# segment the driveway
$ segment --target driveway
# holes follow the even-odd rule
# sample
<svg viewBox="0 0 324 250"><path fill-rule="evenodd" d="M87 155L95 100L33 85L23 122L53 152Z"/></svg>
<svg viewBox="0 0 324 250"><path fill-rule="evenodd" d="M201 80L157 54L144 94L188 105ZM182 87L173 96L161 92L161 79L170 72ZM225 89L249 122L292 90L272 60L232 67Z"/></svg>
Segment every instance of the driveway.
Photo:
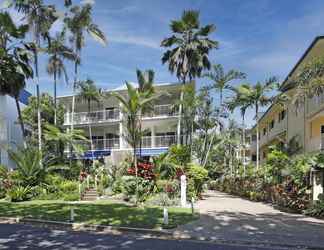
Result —
<svg viewBox="0 0 324 250"><path fill-rule="evenodd" d="M271 206L263 203L250 201L223 193L215 191L209 191L204 194L204 199L197 203L196 208L201 214L200 219L191 223L181 226L172 232L179 237L193 236L197 238L203 239L222 240L240 242L250 241L257 242L262 242L281 245L288 245L311 246L320 248L324 248L324 221L308 217L302 215L285 213L275 209Z"/></svg>

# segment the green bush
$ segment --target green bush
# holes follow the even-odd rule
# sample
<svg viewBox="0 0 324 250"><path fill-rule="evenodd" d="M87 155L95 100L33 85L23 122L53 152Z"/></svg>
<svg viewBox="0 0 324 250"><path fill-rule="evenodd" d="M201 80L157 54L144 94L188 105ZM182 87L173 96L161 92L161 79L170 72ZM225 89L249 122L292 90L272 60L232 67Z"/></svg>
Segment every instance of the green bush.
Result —
<svg viewBox="0 0 324 250"><path fill-rule="evenodd" d="M75 181L66 180L61 183L60 183L58 187L59 191L60 192L66 194L70 193L77 192L79 188L79 182Z"/></svg>
<svg viewBox="0 0 324 250"><path fill-rule="evenodd" d="M13 187L7 191L7 195L11 202L17 202L29 200L32 198L32 188L27 186L28 187L19 186L15 186Z"/></svg>
<svg viewBox="0 0 324 250"><path fill-rule="evenodd" d="M203 185L207 180L208 176L208 172L206 169L199 165L193 164L188 165L187 174L189 178L188 184L190 192L192 192L192 190L190 190L190 185L193 186L194 192L194 196L199 197L200 197L203 190Z"/></svg>
<svg viewBox="0 0 324 250"><path fill-rule="evenodd" d="M315 203L306 210L305 211L304 213L307 215L320 218L324 218L324 199L322 199L315 202Z"/></svg>
<svg viewBox="0 0 324 250"><path fill-rule="evenodd" d="M168 157L172 163L176 164L177 165L181 165L183 166L189 163L191 159L191 153L190 148L189 146L179 145L174 145L170 147L168 151Z"/></svg>
<svg viewBox="0 0 324 250"><path fill-rule="evenodd" d="M80 196L78 192L73 192L71 193L67 193L62 195L63 200L66 201L78 201L80 198Z"/></svg>
<svg viewBox="0 0 324 250"><path fill-rule="evenodd" d="M168 194L164 193L159 193L149 197L145 203L150 206L176 206L180 204L180 200L178 199L173 199L169 198Z"/></svg>

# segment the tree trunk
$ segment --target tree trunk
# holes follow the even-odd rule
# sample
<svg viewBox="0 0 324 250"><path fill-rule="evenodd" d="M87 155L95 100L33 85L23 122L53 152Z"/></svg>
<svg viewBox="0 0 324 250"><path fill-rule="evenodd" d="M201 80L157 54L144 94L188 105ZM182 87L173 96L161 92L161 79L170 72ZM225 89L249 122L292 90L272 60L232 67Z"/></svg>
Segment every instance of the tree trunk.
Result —
<svg viewBox="0 0 324 250"><path fill-rule="evenodd" d="M18 117L21 129L23 138L23 143L25 149L27 147L25 139L26 139L26 133L23 120L22 117L19 101L19 96L15 96L15 101L18 114Z"/></svg>
<svg viewBox="0 0 324 250"><path fill-rule="evenodd" d="M41 123L41 119L40 102L40 98L39 81L38 62L38 48L35 48L34 55L34 63L36 79L35 78L36 83L36 87L37 103L37 118L38 136L38 143L39 151L41 154L42 150L42 138ZM37 44L37 42L34 43Z"/></svg>
<svg viewBox="0 0 324 250"><path fill-rule="evenodd" d="M246 155L245 142L246 144L245 139L245 114L243 114L242 117L243 128L242 133L243 133L242 137L243 136L242 140L243 148L242 155L243 153L243 175L245 178L246 172Z"/></svg>
<svg viewBox="0 0 324 250"><path fill-rule="evenodd" d="M90 115L91 109L91 102L92 101L88 100L88 126L89 132L90 142L90 146L92 157L92 164L93 170L95 166L94 161L94 151L93 140L92 136L91 123L91 119Z"/></svg>
<svg viewBox="0 0 324 250"><path fill-rule="evenodd" d="M184 98L184 94L182 89L180 95L180 99L179 112L178 117L177 134L177 144L180 145L181 143L181 131L182 115L182 111L183 113L182 107L182 103ZM184 87L184 84L183 85Z"/></svg>
<svg viewBox="0 0 324 250"><path fill-rule="evenodd" d="M256 102L255 106L256 110L256 130L257 142L256 159L257 157L256 162L256 170L260 169L259 168L259 146L260 148L259 141L259 131L258 116L258 105Z"/></svg>
<svg viewBox="0 0 324 250"><path fill-rule="evenodd" d="M56 68L54 70L54 124L56 127L57 123L57 83Z"/></svg>

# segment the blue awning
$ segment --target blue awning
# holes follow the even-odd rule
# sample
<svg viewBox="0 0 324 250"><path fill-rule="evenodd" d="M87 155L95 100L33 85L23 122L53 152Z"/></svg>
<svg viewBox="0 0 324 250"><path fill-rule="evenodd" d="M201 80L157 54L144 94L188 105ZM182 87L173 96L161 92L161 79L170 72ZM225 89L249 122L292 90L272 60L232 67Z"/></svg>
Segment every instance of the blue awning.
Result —
<svg viewBox="0 0 324 250"><path fill-rule="evenodd" d="M94 159L103 158L103 157L111 155L111 150L97 150L93 152L91 151L89 151L85 152L83 156L79 156L76 158L81 159L89 160Z"/></svg>
<svg viewBox="0 0 324 250"><path fill-rule="evenodd" d="M31 93L30 93L24 89L23 89L20 91L19 100L22 104L28 105L29 98L31 95Z"/></svg>
<svg viewBox="0 0 324 250"><path fill-rule="evenodd" d="M168 148L164 147L166 148L147 148L141 149L141 156L154 156L159 155L163 153L167 152ZM140 155L140 151L138 148L137 153L137 155Z"/></svg>

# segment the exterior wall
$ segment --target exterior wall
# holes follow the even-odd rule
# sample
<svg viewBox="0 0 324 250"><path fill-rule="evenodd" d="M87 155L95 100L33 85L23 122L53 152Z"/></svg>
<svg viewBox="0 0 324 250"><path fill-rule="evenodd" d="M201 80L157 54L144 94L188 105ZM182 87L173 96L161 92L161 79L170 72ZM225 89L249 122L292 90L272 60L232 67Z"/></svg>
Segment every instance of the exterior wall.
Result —
<svg viewBox="0 0 324 250"><path fill-rule="evenodd" d="M19 144L21 146L23 141L22 134L19 123L17 121L18 114L16 108L15 100L11 97L2 95L0 98L0 143L2 147L9 147L14 150ZM0 148L0 163L8 167L13 168L15 164L9 159L7 151L3 148ZM24 106L22 103L22 109Z"/></svg>

